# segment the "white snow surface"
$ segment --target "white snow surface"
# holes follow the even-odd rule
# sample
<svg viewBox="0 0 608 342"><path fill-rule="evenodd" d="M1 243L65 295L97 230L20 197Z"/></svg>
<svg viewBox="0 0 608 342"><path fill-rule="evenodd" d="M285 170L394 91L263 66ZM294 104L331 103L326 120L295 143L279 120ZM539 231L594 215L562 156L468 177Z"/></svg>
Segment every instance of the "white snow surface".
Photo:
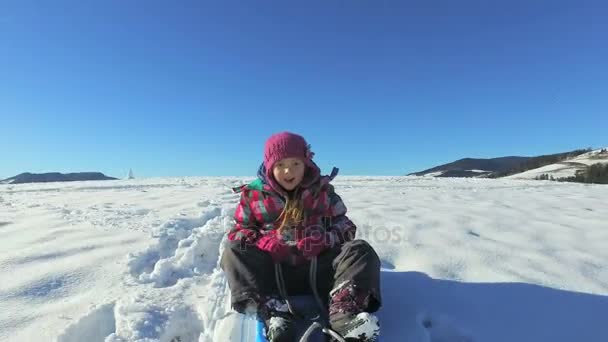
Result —
<svg viewBox="0 0 608 342"><path fill-rule="evenodd" d="M593 164L600 163L604 164L608 162L608 153L601 153L602 149L597 149L567 160L553 164L530 170L517 174L505 177L508 179L534 179L541 175L546 174L555 178L561 178L574 176L578 170L583 170L588 166Z"/></svg>
<svg viewBox="0 0 608 342"><path fill-rule="evenodd" d="M423 177L438 177L442 175L442 174L446 172L444 171L438 171L429 173L423 175Z"/></svg>
<svg viewBox="0 0 608 342"><path fill-rule="evenodd" d="M384 304L379 313L382 342L531 341L608 341L608 222L608 186L499 179L399 177L339 177L333 182L348 208L351 219L358 225L358 236L372 243L382 260L382 292ZM168 342L178 336L181 342L210 342L217 324L229 309L226 279L217 265L238 197L230 189L252 178L220 177L216 178L171 178L13 185L0 186L0 341L115 342Z"/></svg>

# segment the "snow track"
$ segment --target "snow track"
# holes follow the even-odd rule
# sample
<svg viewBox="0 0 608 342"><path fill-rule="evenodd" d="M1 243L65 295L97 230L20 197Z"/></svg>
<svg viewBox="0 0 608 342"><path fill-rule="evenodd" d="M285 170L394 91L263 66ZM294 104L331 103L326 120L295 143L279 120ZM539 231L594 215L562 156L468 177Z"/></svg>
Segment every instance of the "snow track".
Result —
<svg viewBox="0 0 608 342"><path fill-rule="evenodd" d="M232 219L232 212L226 211L210 202L198 219L183 217L168 220L152 233L157 241L142 252L128 255L128 271L124 280L129 286L131 290L128 294L112 303L107 303L97 307L67 329L57 338L57 342L81 341L88 339L109 342L138 341L183 342L205 341L218 318L225 312L225 296L216 296L226 292L226 283L218 268L220 249L226 230ZM201 288L214 290L197 292ZM196 295L196 300L187 299Z"/></svg>

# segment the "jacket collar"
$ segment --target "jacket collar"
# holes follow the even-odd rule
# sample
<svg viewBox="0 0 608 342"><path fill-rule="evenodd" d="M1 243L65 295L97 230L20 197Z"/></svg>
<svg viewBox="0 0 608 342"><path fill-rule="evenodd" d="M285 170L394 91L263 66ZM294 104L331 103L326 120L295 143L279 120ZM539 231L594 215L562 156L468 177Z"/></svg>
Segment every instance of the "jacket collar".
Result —
<svg viewBox="0 0 608 342"><path fill-rule="evenodd" d="M257 174L258 178L248 184L233 188L233 192L241 192L245 190L255 190L270 193L277 193L286 198L290 195L274 180L274 177L268 177L269 174L263 164L259 167ZM329 183L337 176L339 169L334 167L330 175L321 176L319 167L311 161L311 166L307 167L305 176L299 188L302 189L307 189L319 187Z"/></svg>

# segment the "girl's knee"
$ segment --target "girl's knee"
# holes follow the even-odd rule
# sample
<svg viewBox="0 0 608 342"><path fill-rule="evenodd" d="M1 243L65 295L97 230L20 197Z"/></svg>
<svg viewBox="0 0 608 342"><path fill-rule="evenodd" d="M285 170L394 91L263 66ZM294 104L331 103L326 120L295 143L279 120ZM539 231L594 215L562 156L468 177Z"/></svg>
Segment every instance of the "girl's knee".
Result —
<svg viewBox="0 0 608 342"><path fill-rule="evenodd" d="M226 265L230 264L238 257L236 256L243 252L243 248L241 241L228 241L225 246L225 247L221 256L220 266L225 270Z"/></svg>
<svg viewBox="0 0 608 342"><path fill-rule="evenodd" d="M350 249L363 251L367 252L371 251L375 252L372 246L365 240L360 239L356 239L345 243L342 247L344 249Z"/></svg>

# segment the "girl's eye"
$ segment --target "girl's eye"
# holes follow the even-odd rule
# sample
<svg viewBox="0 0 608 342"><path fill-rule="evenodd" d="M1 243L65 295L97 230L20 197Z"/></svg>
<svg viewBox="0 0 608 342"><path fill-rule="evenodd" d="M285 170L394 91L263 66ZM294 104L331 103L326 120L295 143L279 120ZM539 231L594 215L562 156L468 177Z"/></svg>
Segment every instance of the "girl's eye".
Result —
<svg viewBox="0 0 608 342"><path fill-rule="evenodd" d="M301 162L297 161L293 163L294 166L298 166L301 164L299 163Z"/></svg>

